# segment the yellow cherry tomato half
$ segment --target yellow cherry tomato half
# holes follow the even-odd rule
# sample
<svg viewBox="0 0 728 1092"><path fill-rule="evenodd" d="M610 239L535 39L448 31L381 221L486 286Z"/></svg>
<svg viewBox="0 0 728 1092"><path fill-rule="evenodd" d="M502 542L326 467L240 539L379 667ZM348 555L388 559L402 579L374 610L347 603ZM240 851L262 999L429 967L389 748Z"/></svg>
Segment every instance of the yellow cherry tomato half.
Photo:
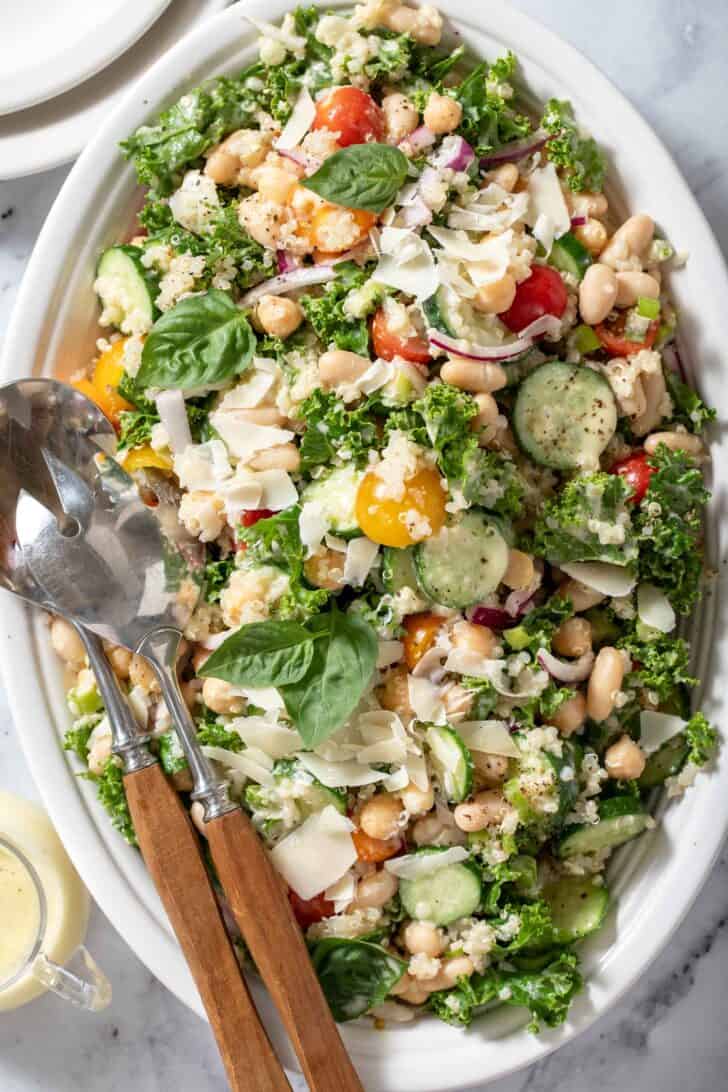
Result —
<svg viewBox="0 0 728 1092"><path fill-rule="evenodd" d="M73 382L73 386L92 400L116 427L120 424L119 415L124 410L133 410L133 406L118 394L118 385L124 373L123 359L125 339L120 339L101 354L96 363L90 380L84 379Z"/></svg>
<svg viewBox="0 0 728 1092"><path fill-rule="evenodd" d="M410 671L414 669L425 654L434 645L437 634L443 624L443 617L428 612L424 612L407 616L403 624L405 631L403 639L405 661Z"/></svg>
<svg viewBox="0 0 728 1092"><path fill-rule="evenodd" d="M169 472L173 469L172 459L167 455L154 450L148 443L137 448L129 449L119 461L128 474L140 469L153 468Z"/></svg>
<svg viewBox="0 0 728 1092"><path fill-rule="evenodd" d="M357 492L356 505L357 522L363 533L373 541L387 546L405 548L437 533L446 521L446 494L441 484L439 475L435 469L425 468L406 480L404 494L400 501L382 495L386 489L385 482L372 470L364 476Z"/></svg>

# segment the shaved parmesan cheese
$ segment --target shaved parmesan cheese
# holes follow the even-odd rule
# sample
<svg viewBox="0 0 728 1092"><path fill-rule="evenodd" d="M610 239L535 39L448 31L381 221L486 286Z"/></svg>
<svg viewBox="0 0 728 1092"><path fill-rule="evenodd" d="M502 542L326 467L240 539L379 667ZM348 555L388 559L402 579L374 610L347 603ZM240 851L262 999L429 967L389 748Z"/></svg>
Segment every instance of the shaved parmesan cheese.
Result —
<svg viewBox="0 0 728 1092"><path fill-rule="evenodd" d="M324 537L324 541L327 547L332 550L339 553L345 554L348 547L348 542L344 539L327 532Z"/></svg>
<svg viewBox="0 0 728 1092"><path fill-rule="evenodd" d="M356 759L360 764L396 764L404 762L407 756L407 749L406 744L402 739L392 738L376 742L362 748L357 754Z"/></svg>
<svg viewBox="0 0 728 1092"><path fill-rule="evenodd" d="M127 699L137 724L143 729L147 728L149 716L149 699L142 687L136 685L128 692Z"/></svg>
<svg viewBox="0 0 728 1092"><path fill-rule="evenodd" d="M271 758L255 747L238 753L217 746L203 745L201 749L203 754L208 758L220 763L227 768L240 773L259 784L272 786L275 782L271 772L273 763Z"/></svg>
<svg viewBox="0 0 728 1092"><path fill-rule="evenodd" d="M165 390L156 396L155 400L161 423L167 433L169 446L173 452L180 453L193 443L183 395L180 390Z"/></svg>
<svg viewBox="0 0 728 1092"><path fill-rule="evenodd" d="M256 748L273 759L283 758L299 750L302 746L302 742L298 732L260 716L237 717L232 721L230 726L241 738L248 748Z"/></svg>
<svg viewBox="0 0 728 1092"><path fill-rule="evenodd" d="M271 362L268 358L254 357L251 368L245 375L241 382L225 394L218 406L219 412L228 412L239 409L254 408L260 404L274 385L276 374L269 366ZM274 369L278 366L274 364Z"/></svg>
<svg viewBox="0 0 728 1092"><path fill-rule="evenodd" d="M246 471L244 467L239 467L234 477L225 482L217 491L224 501L225 513L229 523L233 525L238 521L242 512L248 510L255 510L263 507L262 498L262 485L252 471Z"/></svg>
<svg viewBox="0 0 728 1092"><path fill-rule="evenodd" d="M245 697L249 703L268 712L282 710L285 708L283 700L277 689L273 687L257 688L242 686L234 687L234 693L238 696Z"/></svg>
<svg viewBox="0 0 728 1092"><path fill-rule="evenodd" d="M290 116L279 137L273 144L276 149L290 150L296 147L302 140L309 130L314 120L316 113L316 107L307 87L304 86L299 93Z"/></svg>
<svg viewBox="0 0 728 1092"><path fill-rule="evenodd" d="M510 194L494 182L478 191L475 197L465 205L453 207L448 216L448 224L449 228L481 232L494 232L503 231L524 218L527 212L529 204L528 194L524 192Z"/></svg>
<svg viewBox="0 0 728 1092"><path fill-rule="evenodd" d="M353 871L348 871L338 881L331 885L325 890L324 895L326 899L334 904L334 914L342 913L354 899L356 890L356 878Z"/></svg>
<svg viewBox="0 0 728 1092"><path fill-rule="evenodd" d="M210 424L217 431L232 455L244 463L261 451L290 442L294 437L293 431L278 428L274 426L254 424L238 411L224 411L218 410L210 415Z"/></svg>
<svg viewBox="0 0 728 1092"><path fill-rule="evenodd" d="M302 505L299 517L299 532L302 544L306 547L308 556L312 555L320 545L328 527L328 520L322 502L315 501L307 501Z"/></svg>
<svg viewBox="0 0 728 1092"><path fill-rule="evenodd" d="M384 780L387 775L380 771L374 770L355 761L331 762L309 752L300 752L296 756L303 766L322 784L328 788L358 787L363 785L374 784Z"/></svg>
<svg viewBox="0 0 728 1092"><path fill-rule="evenodd" d="M364 395L369 395L380 389L392 380L395 374L395 368L394 363L377 358L361 376L351 383L339 385L335 389L345 403L356 401Z"/></svg>
<svg viewBox="0 0 728 1092"><path fill-rule="evenodd" d="M380 640L376 668L381 669L398 662L402 657L404 649L402 642L394 640Z"/></svg>
<svg viewBox="0 0 728 1092"><path fill-rule="evenodd" d="M271 854L272 862L289 886L303 899L310 899L333 885L345 875L358 858L351 833L355 826L332 806L328 806L308 817L302 825L288 835L272 849Z"/></svg>
<svg viewBox="0 0 728 1092"><path fill-rule="evenodd" d="M441 699L439 687L426 678L409 675L408 680L409 703L417 719L431 723L441 724L446 722L445 710Z"/></svg>
<svg viewBox="0 0 728 1092"><path fill-rule="evenodd" d="M420 300L428 299L438 288L438 276L432 253L428 244L410 229L385 227L380 234L379 247L382 255L372 276L373 281L398 289Z"/></svg>
<svg viewBox="0 0 728 1092"><path fill-rule="evenodd" d="M298 497L298 492L289 475L286 471L279 469L271 469L257 472L255 476L257 481L262 486L261 507L275 511L279 511L296 504Z"/></svg>
<svg viewBox="0 0 728 1092"><path fill-rule="evenodd" d="M410 854L391 859L384 862L384 868L392 874L402 879L412 880L437 872L446 867L466 860L471 855L463 846L454 846L440 852L423 854Z"/></svg>
<svg viewBox="0 0 728 1092"><path fill-rule="evenodd" d="M412 670L413 676L426 678L435 683L439 683L444 676L445 672L443 666L443 661L446 657L448 653L447 649L441 646L436 646L426 651Z"/></svg>
<svg viewBox="0 0 728 1092"><path fill-rule="evenodd" d="M534 235L549 253L553 240L559 238L570 230L571 220L555 166L552 162L531 172L528 184L528 209L526 221L534 230Z"/></svg>
<svg viewBox="0 0 728 1092"><path fill-rule="evenodd" d="M361 714L357 720L356 727L359 734L366 744L396 736L402 739L407 737L399 715L393 711L382 709L376 709Z"/></svg>
<svg viewBox="0 0 728 1092"><path fill-rule="evenodd" d="M656 750L664 743L680 732L685 728L686 723L680 716L662 713L650 710L642 710L640 717L640 747L648 754Z"/></svg>
<svg viewBox="0 0 728 1092"><path fill-rule="evenodd" d="M232 476L232 470L225 446L219 439L214 439L201 444L190 445L173 457L174 471L179 480L181 487L190 491L215 491L222 483Z"/></svg>
<svg viewBox="0 0 728 1092"><path fill-rule="evenodd" d="M530 666L525 666L515 678L508 672L506 660L485 659L479 654L463 648L455 648L450 652L445 665L446 670L459 674L488 680L500 695L513 698L533 696L542 692L548 682L549 675L544 670L535 670Z"/></svg>
<svg viewBox="0 0 728 1092"><path fill-rule="evenodd" d="M344 579L347 584L356 587L361 587L364 583L378 554L378 544L363 536L349 540L344 563Z"/></svg>
<svg viewBox="0 0 728 1092"><path fill-rule="evenodd" d="M410 781L419 789L424 792L430 787L430 780L424 755L409 755L406 766Z"/></svg>
<svg viewBox="0 0 728 1092"><path fill-rule="evenodd" d="M467 721L458 723L458 733L465 744L470 750L507 757L519 757L520 752L505 722L500 720L483 720L481 721Z"/></svg>
<svg viewBox="0 0 728 1092"><path fill-rule="evenodd" d="M637 611L640 621L650 627L665 633L671 632L676 624L676 617L675 612L667 596L660 590L652 584L645 583L638 586L637 591Z"/></svg>
<svg viewBox="0 0 728 1092"><path fill-rule="evenodd" d="M410 779L408 771L406 766L402 766L389 774L383 784L383 788L388 792L397 792L405 788L409 783Z"/></svg>
<svg viewBox="0 0 728 1092"><path fill-rule="evenodd" d="M213 651L219 647L230 636L237 631L237 626L208 636L202 639L199 643L203 648L209 651Z"/></svg>
<svg viewBox="0 0 728 1092"><path fill-rule="evenodd" d="M615 597L621 597L629 594L635 586L636 579L632 571L624 567L604 562L572 562L559 565L566 574L584 585L597 591L606 596Z"/></svg>

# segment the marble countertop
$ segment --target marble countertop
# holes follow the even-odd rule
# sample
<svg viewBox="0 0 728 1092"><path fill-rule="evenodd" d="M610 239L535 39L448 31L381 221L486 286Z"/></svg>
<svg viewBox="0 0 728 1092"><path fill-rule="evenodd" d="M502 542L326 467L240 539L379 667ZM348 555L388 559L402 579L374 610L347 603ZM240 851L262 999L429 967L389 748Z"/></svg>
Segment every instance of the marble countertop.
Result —
<svg viewBox="0 0 728 1092"><path fill-rule="evenodd" d="M648 1092L711 1092L726 1087L725 999L728 969L728 851L724 853L681 928L635 988L588 1032L537 1066L489 1086L492 1092L581 1092L597 1084L604 1092L644 1089ZM226 1084L208 1028L159 985L98 911L94 912L87 943L113 982L113 1005L99 1017L86 1016L48 997L18 1011L0 1016L0 1089L4 1092L138 1092L224 1092ZM612 0L608 6L582 0L516 0L516 5L562 35L593 59L640 109L673 152L727 254L728 236L725 178L728 168L728 111L725 104L725 58L728 47L728 11L724 0ZM0 184L0 338L6 327L22 273L45 216L68 171L62 167L46 175ZM32 797L37 795L18 747L8 708L0 692L0 787Z"/></svg>

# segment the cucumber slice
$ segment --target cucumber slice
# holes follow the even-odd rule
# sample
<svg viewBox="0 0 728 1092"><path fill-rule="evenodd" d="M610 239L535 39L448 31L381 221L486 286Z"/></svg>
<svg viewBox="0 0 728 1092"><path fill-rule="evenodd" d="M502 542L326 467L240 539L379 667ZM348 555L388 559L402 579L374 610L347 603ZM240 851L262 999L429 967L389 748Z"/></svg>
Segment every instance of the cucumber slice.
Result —
<svg viewBox="0 0 728 1092"><path fill-rule="evenodd" d="M430 752L431 761L442 789L448 801L457 803L467 798L471 792L473 781L473 763L471 753L455 730L447 726L433 726L428 727L426 739Z"/></svg>
<svg viewBox="0 0 728 1092"><path fill-rule="evenodd" d="M456 336L454 330L448 324L446 320L447 310L447 304L445 300L441 289L438 289L436 293L421 303L422 309L427 325L432 328L450 336Z"/></svg>
<svg viewBox="0 0 728 1092"><path fill-rule="evenodd" d="M567 232L558 239L553 242L548 262L557 269L573 276L580 282L588 268L593 262L589 252L571 232Z"/></svg>
<svg viewBox="0 0 728 1092"><path fill-rule="evenodd" d="M159 313L154 302L158 292L158 277L142 265L142 249L128 245L120 245L109 248L102 254L97 267L96 289L103 308L119 329L126 334L138 333L149 328Z"/></svg>
<svg viewBox="0 0 728 1092"><path fill-rule="evenodd" d="M482 512L474 509L463 514L459 521L446 526L436 535L415 547L415 568L419 585L430 600L449 607L461 609L485 599L495 591L506 572L509 552L507 543L493 521Z"/></svg>
<svg viewBox="0 0 728 1092"><path fill-rule="evenodd" d="M554 929L552 943L560 945L572 943L597 931L603 923L609 906L609 895L605 884L595 884L593 877L568 877L546 886L542 892L542 896L550 908Z"/></svg>
<svg viewBox="0 0 728 1092"><path fill-rule="evenodd" d="M583 824L572 826L565 831L557 846L558 855L563 858L592 853L608 848L613 849L641 834L647 827L650 817L632 797L615 797L602 803L599 809L599 821L595 824Z"/></svg>
<svg viewBox="0 0 728 1092"><path fill-rule="evenodd" d="M312 482L304 488L301 494L301 502L316 501L321 505L330 529L333 534L345 539L357 537L362 533L358 525L355 513L356 496L363 474L352 466L346 466L334 470L327 475Z"/></svg>
<svg viewBox="0 0 728 1092"><path fill-rule="evenodd" d="M545 757L554 770L558 787L559 803L558 814L554 817L563 824L565 816L573 809L579 792L578 773L581 758L577 753L574 746L564 741L562 757L555 755L550 752L545 752ZM562 775L566 771L571 771L574 775L565 779Z"/></svg>
<svg viewBox="0 0 728 1092"><path fill-rule="evenodd" d="M648 757L643 772L638 781L639 789L651 789L660 785L669 777L677 775L686 763L690 748L685 734L681 732L665 742L652 754Z"/></svg>
<svg viewBox="0 0 728 1092"><path fill-rule="evenodd" d="M382 578L386 591L391 594L395 594L406 587L415 591L419 589L414 563L414 553L412 548L401 548L383 547Z"/></svg>
<svg viewBox="0 0 728 1092"><path fill-rule="evenodd" d="M413 920L427 921L439 926L445 926L460 918L472 915L480 905L482 889L480 877L475 870L464 863L456 863L413 880L400 879L399 893L402 906ZM426 847L419 852L426 853L439 852L445 847Z"/></svg>
<svg viewBox="0 0 728 1092"><path fill-rule="evenodd" d="M600 456L615 433L617 422L617 411L614 396L608 383L601 374L588 367L552 360L542 365L527 376L518 389L512 419L515 436L523 451L541 465L560 470L598 470Z"/></svg>

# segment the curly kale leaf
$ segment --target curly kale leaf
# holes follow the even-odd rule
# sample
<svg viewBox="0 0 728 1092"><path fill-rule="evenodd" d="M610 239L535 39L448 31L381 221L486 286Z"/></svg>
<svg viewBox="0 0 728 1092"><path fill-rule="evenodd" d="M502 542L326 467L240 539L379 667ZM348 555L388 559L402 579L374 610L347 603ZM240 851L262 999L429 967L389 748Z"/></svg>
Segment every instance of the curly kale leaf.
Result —
<svg viewBox="0 0 728 1092"><path fill-rule="evenodd" d="M528 1029L536 1033L542 1023L549 1027L557 1027L565 1021L572 1000L582 987L583 981L578 969L578 958L572 951L564 951L542 969L535 971L515 971L496 966L489 968L483 973L464 979L452 990L432 994L429 1003L431 1010L441 1019L451 1024L468 1026L484 1007L500 1001L510 1005L526 1007L533 1016Z"/></svg>
<svg viewBox="0 0 728 1092"><path fill-rule="evenodd" d="M220 721L214 718L214 714L204 718L199 724L197 735L198 742L202 745L219 747L237 753L244 749L243 740L237 732L230 730Z"/></svg>
<svg viewBox="0 0 728 1092"><path fill-rule="evenodd" d="M534 529L534 550L553 564L595 560L627 565L637 560L637 544L626 502L631 490L619 475L599 472L574 479L566 484L555 498L544 503Z"/></svg>
<svg viewBox="0 0 728 1092"><path fill-rule="evenodd" d="M664 591L677 611L687 613L699 597L702 572L702 511L711 494L704 486L701 471L684 452L670 450L662 444L649 461L654 470L646 493L640 505L636 520L639 539L639 576L642 581L653 583Z"/></svg>
<svg viewBox="0 0 728 1092"><path fill-rule="evenodd" d="M224 557L210 558L205 564L202 575L202 583L204 599L209 604L219 603L222 590L227 586L231 575L235 568L235 555Z"/></svg>
<svg viewBox="0 0 728 1092"><path fill-rule="evenodd" d="M518 644L519 651L524 647L534 650L541 648L550 649L553 636L555 632L563 622L573 614L573 607L570 600L558 594L554 594L543 604L529 611L525 615L517 631L523 630L524 635L528 637L527 645ZM508 638L508 631L506 631L506 641Z"/></svg>
<svg viewBox="0 0 728 1092"><path fill-rule="evenodd" d="M716 418L716 410L705 405L695 390L690 386L682 381L676 373L666 369L665 374L666 385L673 404L673 413L669 420L669 425L682 425L693 433L701 433L707 425Z"/></svg>
<svg viewBox="0 0 728 1092"><path fill-rule="evenodd" d="M349 410L337 395L317 389L300 405L299 414L307 425L300 444L301 469L305 474L318 465L330 465L338 461L352 462L358 467L366 464L370 450L377 447L379 442L379 431L376 416L372 413L373 406L367 400L355 409Z"/></svg>
<svg viewBox="0 0 728 1092"><path fill-rule="evenodd" d="M86 778L94 782L100 802L109 815L113 826L130 845L134 846L138 844L126 798L121 767L117 765L113 757L106 762L101 775L85 774Z"/></svg>
<svg viewBox="0 0 728 1092"><path fill-rule="evenodd" d="M478 447L472 447L466 454L463 461L463 494L468 502L507 517L516 517L521 513L523 499L526 489L526 483L512 460L504 454Z"/></svg>
<svg viewBox="0 0 728 1092"><path fill-rule="evenodd" d="M683 639L665 634L659 634L647 640L641 639L634 630L617 641L617 647L626 649L633 661L631 676L639 684L649 690L655 691L661 701L666 701L682 686L692 687L698 682L689 672L689 647Z"/></svg>
<svg viewBox="0 0 728 1092"><path fill-rule="evenodd" d="M485 155L511 141L523 139L531 132L531 123L527 117L516 112L502 92L507 90L502 85L508 83L514 74L517 62L514 54L510 53L490 65L484 62L473 69L459 85L449 91L459 102L464 113L457 131L474 147L477 155Z"/></svg>
<svg viewBox="0 0 728 1092"><path fill-rule="evenodd" d="M477 405L472 396L446 383L429 384L420 399L404 409L392 413L388 418L386 424L387 431L403 431L414 442L435 451L439 468L445 477L454 482L464 479L466 462L477 448L477 439L470 430L470 422L477 413Z"/></svg>
<svg viewBox="0 0 728 1092"><path fill-rule="evenodd" d="M222 76L211 80L185 94L173 105L161 113L154 123L141 126L120 145L125 157L133 161L139 183L149 187L154 196L168 196L180 184L185 170L199 163L204 152L231 132L255 124L256 102L244 81Z"/></svg>
<svg viewBox="0 0 728 1092"><path fill-rule="evenodd" d="M301 541L299 530L300 507L294 506L240 531L240 540L246 545L246 561L256 565L271 565L282 569L289 576L289 592L280 599L275 609L275 616L282 619L293 618L303 618L321 611L329 601L330 593L324 589L313 589L308 586L304 573L305 548Z"/></svg>
<svg viewBox="0 0 728 1092"><path fill-rule="evenodd" d="M139 397L143 408L120 412L120 429L117 447L119 451L140 447L150 443L152 438L152 428L161 421L155 404L141 395L134 387L134 382L124 375L118 389L120 394L132 401ZM208 431L209 411L212 400L209 396L205 398L191 399L184 402L193 441L199 443L209 438ZM124 393L128 387L129 394Z"/></svg>
<svg viewBox="0 0 728 1092"><path fill-rule="evenodd" d="M307 318L318 338L325 348L335 347L357 353L369 357L369 333L365 319L351 317L346 311L344 305L348 292L365 284L369 276L366 270L361 269L351 261L337 267L337 275L320 296L303 295L299 300Z"/></svg>
<svg viewBox="0 0 728 1092"><path fill-rule="evenodd" d="M70 728L66 730L63 739L63 750L74 752L84 764L88 764L89 746L90 736L101 719L101 714L88 714L77 719Z"/></svg>
<svg viewBox="0 0 728 1092"><path fill-rule="evenodd" d="M546 155L562 172L569 187L574 191L602 191L607 169L605 157L594 139L581 133L575 119L572 105L569 101L552 98L546 105L540 126L552 135L546 146Z"/></svg>
<svg viewBox="0 0 728 1092"><path fill-rule="evenodd" d="M697 766L703 766L707 764L717 749L719 738L716 729L711 726L702 712L697 712L690 719L683 730L689 747L688 761Z"/></svg>

